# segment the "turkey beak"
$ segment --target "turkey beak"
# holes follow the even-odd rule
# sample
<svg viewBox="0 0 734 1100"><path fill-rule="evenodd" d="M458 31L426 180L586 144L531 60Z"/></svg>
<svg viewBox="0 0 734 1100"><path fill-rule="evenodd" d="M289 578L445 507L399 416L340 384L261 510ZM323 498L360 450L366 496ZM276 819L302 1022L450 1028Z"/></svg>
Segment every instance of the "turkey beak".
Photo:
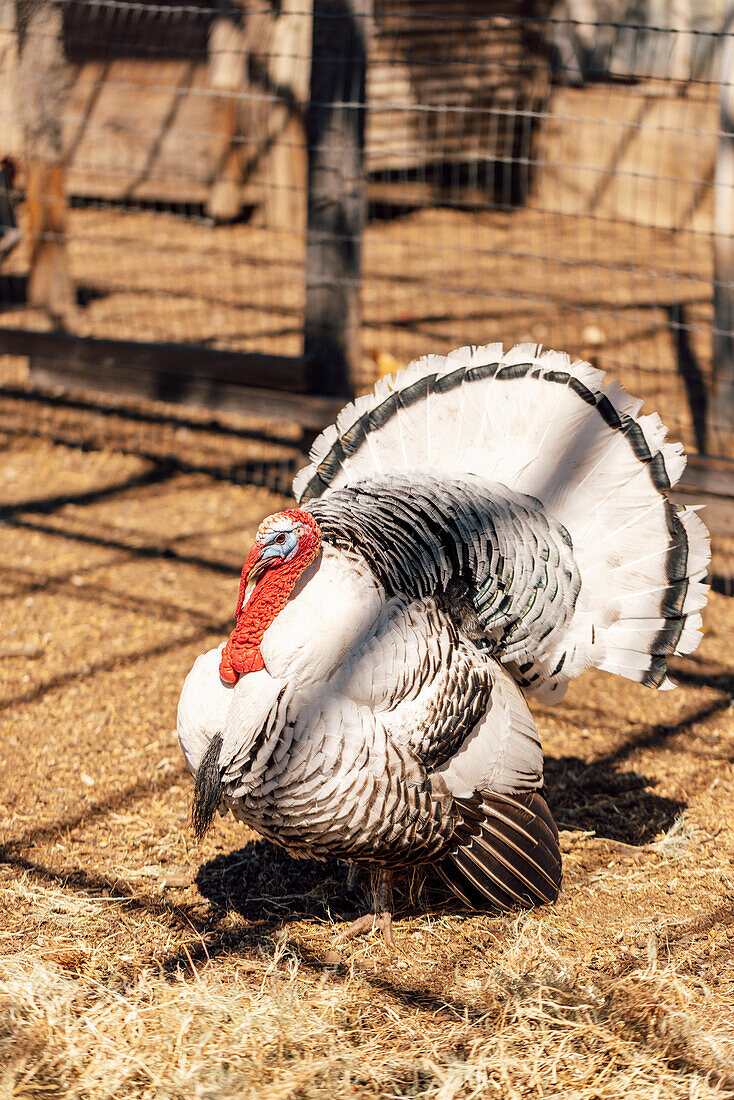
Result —
<svg viewBox="0 0 734 1100"><path fill-rule="evenodd" d="M281 557L280 549L271 545L264 547L254 546L251 551L243 567L241 579L242 602L237 612L237 618L241 614L250 588L256 584L271 565L273 560Z"/></svg>
<svg viewBox="0 0 734 1100"><path fill-rule="evenodd" d="M260 555L248 573L246 583L249 585L255 584L262 576L268 568L269 564L268 560Z"/></svg>
<svg viewBox="0 0 734 1100"><path fill-rule="evenodd" d="M241 601L236 612L235 619L238 619L246 601L248 588L258 580L267 567L267 562L261 561L261 547L255 545L251 550L242 568L240 585Z"/></svg>

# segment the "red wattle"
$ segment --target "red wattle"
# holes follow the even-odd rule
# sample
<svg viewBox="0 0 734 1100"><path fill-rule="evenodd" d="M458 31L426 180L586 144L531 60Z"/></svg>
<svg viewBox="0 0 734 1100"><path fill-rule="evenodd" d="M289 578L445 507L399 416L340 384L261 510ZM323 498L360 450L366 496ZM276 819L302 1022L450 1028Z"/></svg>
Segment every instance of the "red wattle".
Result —
<svg viewBox="0 0 734 1100"><path fill-rule="evenodd" d="M232 684L236 683L239 678L239 674L234 668L232 663L231 656L227 653L225 648L220 659L219 672L220 677L225 683Z"/></svg>
<svg viewBox="0 0 734 1100"><path fill-rule="evenodd" d="M222 651L219 668L220 677L227 683L235 684L240 675L250 672L260 671L266 667L259 646L238 645L235 638L236 628Z"/></svg>

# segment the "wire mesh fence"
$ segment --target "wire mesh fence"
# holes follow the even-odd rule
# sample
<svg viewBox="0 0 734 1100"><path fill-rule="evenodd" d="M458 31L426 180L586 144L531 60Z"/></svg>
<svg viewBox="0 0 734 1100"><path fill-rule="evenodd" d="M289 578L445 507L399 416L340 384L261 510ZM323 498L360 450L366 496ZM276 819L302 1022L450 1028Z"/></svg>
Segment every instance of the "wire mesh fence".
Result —
<svg viewBox="0 0 734 1100"><path fill-rule="evenodd" d="M468 343L534 341L589 359L644 398L691 450L732 458L734 280L734 28L728 0L620 0L456 0L448 6L433 0L252 0L242 3L130 3L125 0L0 0L1 245L0 327L130 340L161 341L294 357L303 353L311 223L318 205L313 188L313 148L322 138L313 110L324 66L342 66L341 94L326 104L332 120L357 114L361 146L330 167L358 207L361 262L325 287L353 290L361 309L350 367L356 390L418 355ZM331 229L341 249L354 246L354 228Z"/></svg>

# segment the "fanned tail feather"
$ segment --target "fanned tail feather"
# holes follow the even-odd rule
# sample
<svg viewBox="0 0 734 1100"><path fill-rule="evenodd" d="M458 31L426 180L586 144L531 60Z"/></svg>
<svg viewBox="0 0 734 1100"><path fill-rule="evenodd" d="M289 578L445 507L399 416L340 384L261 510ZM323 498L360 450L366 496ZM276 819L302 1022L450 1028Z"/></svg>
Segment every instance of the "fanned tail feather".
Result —
<svg viewBox="0 0 734 1100"><path fill-rule="evenodd" d="M457 799L456 804L462 816L451 850L434 868L439 876L464 903L475 909L495 908L504 911L535 906L553 902L560 892L562 873L557 829L545 800L538 791L509 796L480 791L470 800Z"/></svg>
<svg viewBox="0 0 734 1100"><path fill-rule="evenodd" d="M707 530L693 510L679 508L667 500L667 491L678 482L686 462L682 446L665 442L666 429L656 414L639 416L641 403L588 364L529 343L504 351L500 344L459 349L446 356L428 356L381 380L373 392L348 405L314 444L310 464L294 480L295 496L304 503L333 489L388 473L418 471L451 478L477 478L535 498L568 533L581 577L581 587L566 638L553 652L518 654L510 666L526 690L557 699L568 681L591 664L652 686L667 687L667 658L694 650L700 639L700 610L706 599L705 575L710 556Z"/></svg>

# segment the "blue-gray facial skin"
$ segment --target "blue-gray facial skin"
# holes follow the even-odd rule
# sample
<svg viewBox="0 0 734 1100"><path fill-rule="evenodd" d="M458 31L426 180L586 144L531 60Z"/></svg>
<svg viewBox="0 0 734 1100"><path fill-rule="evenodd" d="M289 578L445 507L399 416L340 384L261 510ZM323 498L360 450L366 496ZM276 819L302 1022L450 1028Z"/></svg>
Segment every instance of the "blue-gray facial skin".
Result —
<svg viewBox="0 0 734 1100"><path fill-rule="evenodd" d="M287 562L294 555L298 546L298 531L294 528L286 531L272 531L266 538L264 547L259 556L259 561L270 560L278 557Z"/></svg>

